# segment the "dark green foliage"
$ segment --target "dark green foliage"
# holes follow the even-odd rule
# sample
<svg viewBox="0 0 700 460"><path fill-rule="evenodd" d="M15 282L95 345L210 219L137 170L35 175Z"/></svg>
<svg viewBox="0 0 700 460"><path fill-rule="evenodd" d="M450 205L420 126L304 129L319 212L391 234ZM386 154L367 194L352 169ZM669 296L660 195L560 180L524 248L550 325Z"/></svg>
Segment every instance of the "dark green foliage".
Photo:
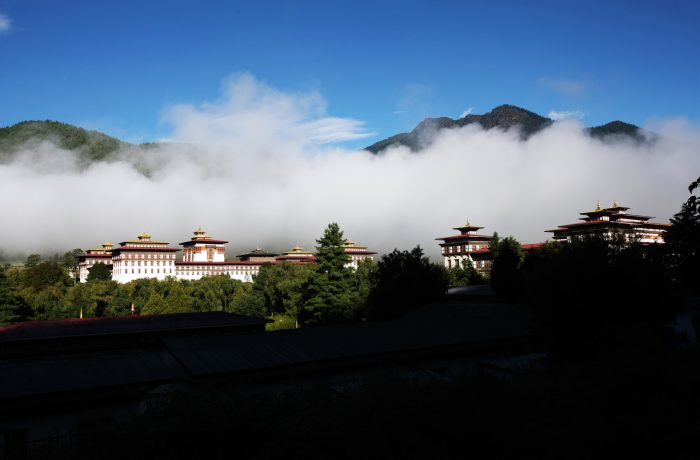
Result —
<svg viewBox="0 0 700 460"><path fill-rule="evenodd" d="M30 254L27 258L24 264L25 269L30 269L36 267L41 261L41 256L38 254Z"/></svg>
<svg viewBox="0 0 700 460"><path fill-rule="evenodd" d="M73 271L77 270L78 266L78 257L84 254L82 250L78 248L72 250L65 253L61 258L61 265L68 270Z"/></svg>
<svg viewBox="0 0 700 460"><path fill-rule="evenodd" d="M98 280L111 280L111 272L109 268L105 264L101 263L95 263L92 267L88 268L88 273L87 280L88 282Z"/></svg>
<svg viewBox="0 0 700 460"><path fill-rule="evenodd" d="M521 296L522 290L522 280L520 270L522 264L525 257L519 242L510 236L501 240L495 232L489 244L493 260L492 266L490 272L490 282L493 289L496 294L510 301L515 301Z"/></svg>
<svg viewBox="0 0 700 460"><path fill-rule="evenodd" d="M552 351L569 359L592 356L625 344L652 344L662 339L662 326L678 312L680 303L664 271L661 254L637 244L628 245L621 240L610 240L599 237L588 237L564 244L552 243L530 253L522 267L528 301L532 307L534 331Z"/></svg>
<svg viewBox="0 0 700 460"><path fill-rule="evenodd" d="M45 261L34 265L34 259L31 255L20 275L16 293L32 311L31 319L51 319L64 317L66 308L66 294L73 282L61 265L56 262Z"/></svg>
<svg viewBox="0 0 700 460"><path fill-rule="evenodd" d="M429 259L423 256L423 250L418 246L410 251L400 251L396 249L390 253L383 256L377 264L372 280L372 288L369 295L369 318L382 320L402 315L418 307L440 299L444 296L449 284L447 272L441 265L430 263Z"/></svg>
<svg viewBox="0 0 700 460"><path fill-rule="evenodd" d="M27 319L31 315L31 311L26 305L22 298L18 296L12 282L12 279L8 276L9 264L0 264L0 326Z"/></svg>
<svg viewBox="0 0 700 460"><path fill-rule="evenodd" d="M278 314L287 314L297 319L303 305L303 289L310 281L315 269L312 265L302 264L283 263L277 265L267 264L262 266L259 272L255 277L252 289L252 295L266 307L267 315Z"/></svg>
<svg viewBox="0 0 700 460"><path fill-rule="evenodd" d="M700 293L700 199L694 194L700 183L699 179L690 184L689 189L691 195L683 205L680 212L674 215L671 220L672 226L666 233L665 238L668 251L668 262L671 273L680 288L687 292Z"/></svg>
<svg viewBox="0 0 700 460"><path fill-rule="evenodd" d="M343 246L344 242L343 234L337 223L330 223L321 238L316 240L318 244L316 256L317 261L314 272L304 287L304 307L299 316L300 320L306 324L334 323L348 321L356 317L358 306L358 298L352 287L353 270L345 266L349 262L349 258L344 252Z"/></svg>
<svg viewBox="0 0 700 460"><path fill-rule="evenodd" d="M95 279L85 283L80 283L69 290L66 294L66 306L63 317L78 317L82 309L84 318L85 317L115 316L114 308L116 295L119 289L118 283L110 280Z"/></svg>
<svg viewBox="0 0 700 460"><path fill-rule="evenodd" d="M449 282L450 287L473 285L484 284L486 281L482 275L475 269L471 261L467 259L464 259L459 267L454 267L448 270Z"/></svg>
<svg viewBox="0 0 700 460"><path fill-rule="evenodd" d="M0 161L4 158L8 158L15 152L22 148L34 149L44 142L50 142L63 149L77 152L80 159L86 166L93 162L107 159L121 148L129 146L128 144L96 131L90 131L64 123L46 120L47 121L30 121L22 122L6 128L0 128Z"/></svg>
<svg viewBox="0 0 700 460"><path fill-rule="evenodd" d="M72 285L72 280L68 276L64 268L56 262L50 262L42 262L36 265L25 264L25 269L22 274L22 283L23 287L31 289L35 291L39 291L53 285L68 286Z"/></svg>

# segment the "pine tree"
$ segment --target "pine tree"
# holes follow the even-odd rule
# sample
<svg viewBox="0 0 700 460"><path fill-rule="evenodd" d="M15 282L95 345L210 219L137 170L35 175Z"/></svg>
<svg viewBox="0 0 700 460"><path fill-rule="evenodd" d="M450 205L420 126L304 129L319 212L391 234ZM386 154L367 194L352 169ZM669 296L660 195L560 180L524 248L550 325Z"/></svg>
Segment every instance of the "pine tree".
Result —
<svg viewBox="0 0 700 460"><path fill-rule="evenodd" d="M316 240L317 259L316 270L304 288L304 306L299 319L308 324L312 324L347 321L353 317L356 300L351 280L353 273L346 265L349 261L349 257L345 254L343 246L345 242L343 234L337 223L330 223L319 240Z"/></svg>
<svg viewBox="0 0 700 460"><path fill-rule="evenodd" d="M0 325L4 325L19 321L25 320L31 313L21 298L14 293L10 281L6 275L9 264L0 264Z"/></svg>

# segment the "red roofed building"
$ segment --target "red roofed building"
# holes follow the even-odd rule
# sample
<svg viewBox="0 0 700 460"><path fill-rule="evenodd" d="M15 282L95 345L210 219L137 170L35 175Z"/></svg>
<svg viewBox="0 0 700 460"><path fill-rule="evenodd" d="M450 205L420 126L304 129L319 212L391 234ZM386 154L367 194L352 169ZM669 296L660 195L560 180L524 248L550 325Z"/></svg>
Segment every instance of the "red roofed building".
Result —
<svg viewBox="0 0 700 460"><path fill-rule="evenodd" d="M175 276L175 261L177 248L168 247L169 243L150 239L151 235L147 233L140 233L137 240L121 242L120 247L112 250L112 279L117 282L124 283L137 279L146 278L156 278L161 280L171 276Z"/></svg>
<svg viewBox="0 0 700 460"><path fill-rule="evenodd" d="M207 235L205 231L200 228L194 231L194 235L190 241L180 243L183 247L183 260L175 263L177 279L196 280L206 276L224 275L245 282L252 282L253 276L257 274L264 261L254 260L247 258L242 258L238 261L225 261L225 250L224 246L228 241L214 239Z"/></svg>
<svg viewBox="0 0 700 460"><path fill-rule="evenodd" d="M286 252L279 256L274 259L278 262L299 263L309 263L316 262L316 258L312 252L306 251L300 246L293 246L289 252Z"/></svg>
<svg viewBox="0 0 700 460"><path fill-rule="evenodd" d="M474 268L480 271L486 271L490 269L491 263L491 259L489 247L489 242L492 236L478 234L477 232L485 227L474 226L468 222L464 225L452 228L461 232L459 235L448 236L435 239L443 241L440 245L445 267L450 268L458 268L468 260L471 261Z"/></svg>
<svg viewBox="0 0 700 460"><path fill-rule="evenodd" d="M615 202L608 208L602 208L599 202L594 210L580 213L583 217L579 218L580 222L562 225L555 229L545 230L552 233L555 240L567 241L586 236L597 235L611 238L616 235L622 236L626 242L637 242L645 244L664 243L664 234L671 224L657 223L649 221L654 217L630 214L625 212L631 208L622 206Z"/></svg>
<svg viewBox="0 0 700 460"><path fill-rule="evenodd" d="M105 242L100 248L94 248L86 250L84 254L78 257L78 280L82 283L86 282L91 267L98 263L104 264L111 268L112 262L112 253L113 243L109 242Z"/></svg>
<svg viewBox="0 0 700 460"><path fill-rule="evenodd" d="M343 247L345 253L350 259L346 266L352 268L356 270L360 262L367 259L374 260L374 257L377 253L373 251L369 251L367 246L361 246L351 240L345 240Z"/></svg>
<svg viewBox="0 0 700 460"><path fill-rule="evenodd" d="M120 243L120 247L112 250L112 243L105 243L102 248L88 250L85 254L79 257L80 265L80 282L86 282L89 268L100 262L105 263L112 271L112 280L123 283L143 278L151 278L164 279L168 277L185 280L197 280L205 276L223 275L245 282L252 282L263 264L296 263L315 263L316 259L313 253L304 250L298 246L281 255L258 248L245 254L238 255L239 260L227 261L225 257L225 245L228 241L215 239L207 235L203 229L197 228L190 240L180 243L183 247L183 257L181 261L176 261L177 248L168 247L168 242L151 240L151 235L144 233L138 235L138 239ZM356 269L359 262L365 259L372 259L377 253L346 239L343 249L350 259L347 265Z"/></svg>

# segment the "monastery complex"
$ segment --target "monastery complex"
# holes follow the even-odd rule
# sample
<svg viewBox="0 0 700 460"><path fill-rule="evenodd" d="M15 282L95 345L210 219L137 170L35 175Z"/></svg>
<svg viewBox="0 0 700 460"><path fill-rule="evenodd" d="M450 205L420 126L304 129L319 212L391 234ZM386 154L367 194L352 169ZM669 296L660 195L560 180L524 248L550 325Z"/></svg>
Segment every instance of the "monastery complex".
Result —
<svg viewBox="0 0 700 460"><path fill-rule="evenodd" d="M664 234L671 224L652 222L653 217L626 213L630 208L622 206L615 201L611 207L603 208L599 202L594 210L580 213L579 222L561 225L554 229L545 231L553 234L552 238L557 241L568 242L576 239L594 235L610 238L617 236L622 237L624 241L629 243L636 242L643 244L659 244L664 243ZM479 234L478 231L484 228L467 223L452 229L460 231L458 235L446 236L437 239L441 248L444 266L448 268L456 268L470 261L475 269L487 272L491 265L491 256L489 248L490 235ZM527 251L539 247L542 243L522 245L523 250Z"/></svg>
<svg viewBox="0 0 700 460"><path fill-rule="evenodd" d="M86 282L89 268L100 262L110 268L113 280L124 283L143 278L164 279L168 277L185 280L197 280L204 276L223 275L245 282L251 282L264 263L312 263L316 261L314 254L296 245L283 254L272 253L259 248L237 256L237 260L225 260L225 241L213 238L200 228L196 230L190 240L182 242L182 259L177 259L178 248L170 247L169 243L152 239L148 233L140 233L136 240L122 241L116 249L112 243L104 243L101 248L88 249L79 259L79 282ZM565 242L592 235L598 235L609 239L619 235L626 242L638 242L644 244L664 244L664 234L671 224L651 222L652 217L628 213L629 208L615 203L606 209L599 204L592 211L582 212L579 222L561 225L548 231L554 240ZM493 236L479 233L484 227L473 225L468 222L454 228L459 234L437 238L446 268L457 268L469 262L479 271L486 272L490 269L492 260L489 242ZM348 266L356 269L360 261L374 258L377 253L346 239L343 249L349 257ZM533 250L544 243L522 244L523 251Z"/></svg>
<svg viewBox="0 0 700 460"><path fill-rule="evenodd" d="M162 280L168 277L185 280L196 280L204 276L223 275L245 282L251 282L264 263L312 263L316 261L314 254L298 246L282 254L272 253L259 248L245 254L238 255L238 260L225 260L225 245L228 241L214 239L201 229L194 230L194 236L188 241L182 242L182 260L177 260L178 247L169 247L169 243L152 239L151 234L141 233L136 240L122 241L116 249L113 243L105 243L99 248L89 249L79 259L78 277L80 282L86 282L90 268L99 263L105 264L111 271L113 281L124 283L143 278L154 278ZM360 261L373 258L377 253L346 239L343 249L349 258L348 266L356 269Z"/></svg>

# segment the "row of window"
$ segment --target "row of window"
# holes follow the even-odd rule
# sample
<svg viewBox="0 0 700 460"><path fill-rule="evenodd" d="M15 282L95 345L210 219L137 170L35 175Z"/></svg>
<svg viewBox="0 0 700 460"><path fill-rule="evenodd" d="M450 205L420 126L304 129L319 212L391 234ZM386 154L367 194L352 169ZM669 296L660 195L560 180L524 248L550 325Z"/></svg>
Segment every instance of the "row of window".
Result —
<svg viewBox="0 0 700 460"><path fill-rule="evenodd" d="M127 259L175 259L177 255L173 254L152 254L148 253L148 254L137 253L133 254L129 253L122 254L122 258Z"/></svg>
<svg viewBox="0 0 700 460"><path fill-rule="evenodd" d="M240 271L225 271L217 273L213 273L208 271L185 271L187 272L177 274L180 276L196 276L219 275L227 275L231 277L236 276L250 276L251 273L247 273ZM252 273L253 275L257 273Z"/></svg>
<svg viewBox="0 0 700 460"><path fill-rule="evenodd" d="M450 268L459 268L460 266L460 259L454 259L454 265L452 259L447 259L447 267ZM487 261L473 261L473 266L476 268L485 268L487 264Z"/></svg>
<svg viewBox="0 0 700 460"><path fill-rule="evenodd" d="M171 261L161 261L143 261L143 266L157 266L164 265L171 265L174 263ZM142 261L131 261L124 261L124 265L137 266L135 265L142 266ZM113 266L117 267L121 266L121 261L115 261Z"/></svg>
<svg viewBox="0 0 700 460"><path fill-rule="evenodd" d="M142 274L140 267L139 269L130 268L132 269L114 269L114 273L118 275L123 274ZM161 269L159 268L155 269L151 268L150 271L151 274L161 274ZM164 268L162 271L163 274L172 274L174 270L170 269L169 270ZM144 275L149 273L148 269L144 268L143 271Z"/></svg>
<svg viewBox="0 0 700 460"><path fill-rule="evenodd" d="M462 245L460 246L451 246L443 247L443 254L451 253L470 252L474 250L479 250L484 246L476 245Z"/></svg>

